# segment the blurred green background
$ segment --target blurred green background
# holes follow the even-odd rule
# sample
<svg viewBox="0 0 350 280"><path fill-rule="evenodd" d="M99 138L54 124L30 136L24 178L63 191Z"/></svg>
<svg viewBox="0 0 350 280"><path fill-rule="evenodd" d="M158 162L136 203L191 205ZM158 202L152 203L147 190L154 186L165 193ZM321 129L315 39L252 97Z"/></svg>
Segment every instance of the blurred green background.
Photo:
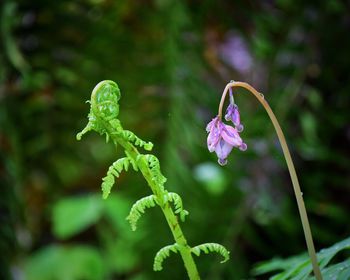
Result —
<svg viewBox="0 0 350 280"><path fill-rule="evenodd" d="M159 157L164 175L168 178L166 188L179 193L190 215L182 226L189 243L195 245L205 242L222 242L231 252L230 262L219 264L220 258L214 254L195 258L203 279L250 279L251 268L257 262L299 253L306 249L289 175L274 131L265 112L251 95L239 90L236 97L245 129L241 135L248 145L247 152L233 151L226 167L220 167L215 156L207 151L205 125L215 115L223 88L230 79L248 82L263 93L275 112L286 135L299 176L317 248L327 247L349 235L350 187L350 124L349 120L350 90L350 4L346 1L305 1L275 0L251 1L101 0L19 1L5 0L1 2L0 81L0 186L0 231L0 279L134 279L187 279L179 254L166 259L163 272L152 272L153 257L160 248L174 242L159 208L150 209L142 218L136 232L131 231L125 219L133 202L150 193L141 175L132 171L122 174L113 190L113 196L103 202L100 192L100 184L110 164L122 155L93 132L77 143L75 136L86 124L91 89L101 80L111 79L117 82L122 92L120 118L124 127L155 144L154 153Z"/></svg>

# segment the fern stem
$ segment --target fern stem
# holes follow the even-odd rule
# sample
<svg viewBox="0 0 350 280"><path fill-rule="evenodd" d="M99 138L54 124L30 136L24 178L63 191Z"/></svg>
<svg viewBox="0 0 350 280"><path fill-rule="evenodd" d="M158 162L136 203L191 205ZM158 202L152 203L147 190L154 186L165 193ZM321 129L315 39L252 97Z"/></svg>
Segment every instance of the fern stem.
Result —
<svg viewBox="0 0 350 280"><path fill-rule="evenodd" d="M227 93L230 88L239 87L245 88L255 96L262 105L268 114L272 122L276 132L283 151L284 156L287 164L291 179L296 199L304 233L309 254L312 263L313 269L314 274L317 280L322 280L322 276L318 265L317 258L314 245L310 227L305 206L297 175L295 169L284 134L275 115L271 109L269 105L262 94L255 90L253 87L246 83L242 82L236 82L232 81L227 84L224 90L220 103L219 108L218 115L221 120L222 116L222 110L224 103L225 98Z"/></svg>
<svg viewBox="0 0 350 280"><path fill-rule="evenodd" d="M182 258L190 280L199 280L200 278L198 271L191 252L191 247L189 246L180 226L178 219L171 207L169 202L159 204L166 219L175 241L179 246L179 251ZM149 185L154 195L156 195L161 202L164 194L164 191L158 187L154 181L152 180L151 171L148 165L144 162L139 164L139 168L145 179ZM133 158L136 162L138 157L140 154L135 146L130 143L131 142L124 141L118 137L118 138L113 139L115 144L117 142L125 149L129 156ZM114 136L111 137L114 138Z"/></svg>
<svg viewBox="0 0 350 280"><path fill-rule="evenodd" d="M162 210L166 218L168 224L170 228L175 241L179 246L179 250L189 277L189 279L195 279L199 280L200 278L198 271L191 252L191 247L188 245L177 218L174 213L168 202L167 202L163 208L162 206Z"/></svg>

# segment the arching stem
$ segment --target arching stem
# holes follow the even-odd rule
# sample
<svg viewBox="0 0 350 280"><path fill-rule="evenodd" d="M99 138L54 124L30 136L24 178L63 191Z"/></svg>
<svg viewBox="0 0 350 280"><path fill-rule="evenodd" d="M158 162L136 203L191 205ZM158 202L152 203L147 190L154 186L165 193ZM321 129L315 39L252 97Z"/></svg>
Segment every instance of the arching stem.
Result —
<svg viewBox="0 0 350 280"><path fill-rule="evenodd" d="M284 135L275 115L274 114L266 100L265 101L264 96L247 83L241 82L236 82L232 81L227 84L222 95L219 107L218 115L221 120L222 116L222 110L227 92L232 88L237 87L241 87L246 89L254 95L259 101L263 106L268 114L272 122L276 132L282 148L283 152L288 168L292 182L296 199L305 237L309 255L312 263L313 269L314 274L317 280L322 280L322 276L318 265L317 258L314 245L310 227L305 206L297 176L293 162Z"/></svg>

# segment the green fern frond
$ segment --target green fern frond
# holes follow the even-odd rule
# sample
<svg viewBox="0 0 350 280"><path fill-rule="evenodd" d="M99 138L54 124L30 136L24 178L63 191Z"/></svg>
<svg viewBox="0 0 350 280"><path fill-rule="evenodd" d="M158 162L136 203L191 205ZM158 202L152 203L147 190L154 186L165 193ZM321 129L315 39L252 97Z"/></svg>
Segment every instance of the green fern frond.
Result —
<svg viewBox="0 0 350 280"><path fill-rule="evenodd" d="M105 199L109 196L111 189L113 186L115 182L115 177L118 178L122 170L128 171L128 169L130 161L128 157L124 157L124 158L119 159L112 164L109 168L107 172L107 176L102 179L103 182L102 185L103 198Z"/></svg>
<svg viewBox="0 0 350 280"><path fill-rule="evenodd" d="M197 280L198 276L199 278L196 266L193 260L192 252L199 255L201 250L206 251L208 250L220 252L228 260L228 251L220 245L216 244L212 244L208 245L204 244L191 249L186 240L179 224L179 217L183 222L188 212L184 210L181 197L175 193L167 192L164 188L164 184L166 179L161 172L158 158L150 154L139 154L138 146L150 152L153 147L153 143L144 141L128 130L124 130L118 118L119 112L119 100L121 96L118 85L114 81L106 80L97 84L93 90L90 103L90 112L88 116L89 121L87 125L77 136L78 141L88 131L93 130L106 137L107 143L110 139L115 146L119 145L125 150L125 157L117 160L109 168L106 175L102 180L102 195L105 200L108 197L115 182L122 170L128 170L130 164L135 171L140 170L154 194L148 196L140 199L132 206L129 214L126 219L129 221L132 230L135 231L137 226L138 221L146 209L159 205L165 216L171 231L175 240L175 244L167 246L159 250L154 259L154 263L153 267L156 272L162 270L162 266L164 259L170 255L170 252L181 253L186 268L191 279L191 275L195 275ZM170 205L172 202L174 206Z"/></svg>
<svg viewBox="0 0 350 280"><path fill-rule="evenodd" d="M153 267L154 271L160 271L163 269L162 264L165 258L169 257L171 251L175 253L177 253L179 250L179 246L176 242L175 244L169 245L164 247L158 251L154 259L154 263Z"/></svg>
<svg viewBox="0 0 350 280"><path fill-rule="evenodd" d="M128 130L124 130L120 132L120 135L127 141L133 142L136 146L143 147L145 150L150 151L151 151L153 147L153 143L144 141L138 137L132 132Z"/></svg>
<svg viewBox="0 0 350 280"><path fill-rule="evenodd" d="M183 209L182 199L181 198L178 194L173 192L170 192L165 195L166 196L168 201L173 202L175 207L175 213L180 215L180 218L183 223L185 221L185 217L189 214L188 211Z"/></svg>
<svg viewBox="0 0 350 280"><path fill-rule="evenodd" d="M191 251L193 253L198 256L200 256L201 252L202 251L207 254L210 252L216 252L220 254L224 257L224 260L220 262L223 263L229 260L229 256L230 252L223 246L217 243L206 243L199 245L192 248Z"/></svg>
<svg viewBox="0 0 350 280"><path fill-rule="evenodd" d="M154 205L158 204L157 199L155 195L149 195L149 196L139 199L141 200L136 201L134 205L133 205L129 214L127 218L126 218L129 222L133 231L137 230L136 229L137 222L141 216L145 211L146 208L150 208L156 206Z"/></svg>

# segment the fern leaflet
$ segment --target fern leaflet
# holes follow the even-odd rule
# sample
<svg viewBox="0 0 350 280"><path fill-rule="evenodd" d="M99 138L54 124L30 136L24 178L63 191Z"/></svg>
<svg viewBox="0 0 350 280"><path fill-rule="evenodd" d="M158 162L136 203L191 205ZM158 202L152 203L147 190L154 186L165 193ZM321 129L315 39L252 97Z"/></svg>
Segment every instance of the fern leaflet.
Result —
<svg viewBox="0 0 350 280"><path fill-rule="evenodd" d="M169 201L174 203L175 207L175 213L180 215L180 218L183 223L185 221L185 217L189 214L188 211L183 209L182 199L181 198L178 194L173 192L170 192L163 196Z"/></svg>
<svg viewBox="0 0 350 280"><path fill-rule="evenodd" d="M91 123L89 122L83 130L76 135L76 139L79 141L80 141L83 135L92 130L93 130Z"/></svg>
<svg viewBox="0 0 350 280"><path fill-rule="evenodd" d="M125 151L124 151L129 160L129 161L131 164L134 170L134 171L138 171L138 167L136 161L134 159L126 149Z"/></svg>
<svg viewBox="0 0 350 280"><path fill-rule="evenodd" d="M143 157L146 161L150 170L152 181L156 183L160 188L163 192L164 190L163 186L166 181L166 179L162 174L160 170L160 166L159 161L157 157L151 154L148 154L144 155L139 155L137 160L139 160Z"/></svg>
<svg viewBox="0 0 350 280"><path fill-rule="evenodd" d="M169 245L164 247L158 251L154 259L154 263L153 267L154 271L160 271L163 269L162 264L165 258L169 257L171 251L175 253L177 253L179 250L179 246L176 242L175 244Z"/></svg>
<svg viewBox="0 0 350 280"><path fill-rule="evenodd" d="M206 253L207 254L210 252L216 252L220 254L224 257L224 260L220 262L223 263L229 260L229 256L230 252L223 246L217 243L205 243L200 245L199 245L192 248L191 251L193 253L198 256L200 256L201 252L202 251Z"/></svg>
<svg viewBox="0 0 350 280"><path fill-rule="evenodd" d="M132 132L128 130L122 130L120 133L121 136L127 141L133 142L136 146L143 147L145 150L150 151L151 151L153 147L153 143L144 141L138 137Z"/></svg>
<svg viewBox="0 0 350 280"><path fill-rule="evenodd" d="M149 196L139 199L141 200L136 201L134 205L133 205L129 214L127 218L126 218L129 222L133 231L137 230L136 229L137 222L141 216L145 211L146 208L150 208L155 206L157 203L157 199L155 195L149 195Z"/></svg>
<svg viewBox="0 0 350 280"><path fill-rule="evenodd" d="M128 157L124 157L124 158L119 159L112 164L109 168L107 172L107 176L102 179L103 182L102 185L103 198L105 199L109 196L111 189L113 186L115 182L115 177L119 178L120 173L123 169L128 172L128 169L130 161Z"/></svg>

